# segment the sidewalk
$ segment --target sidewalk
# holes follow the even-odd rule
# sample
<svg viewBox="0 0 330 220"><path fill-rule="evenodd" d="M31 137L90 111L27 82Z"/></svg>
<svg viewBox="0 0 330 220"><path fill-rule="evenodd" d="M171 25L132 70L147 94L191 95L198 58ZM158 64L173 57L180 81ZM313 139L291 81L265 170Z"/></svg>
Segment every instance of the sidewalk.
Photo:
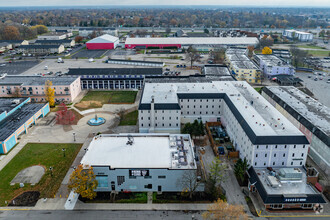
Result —
<svg viewBox="0 0 330 220"><path fill-rule="evenodd" d="M153 210L180 211L206 211L208 207L209 204L189 204L180 203L162 204L156 204L152 203L148 204L149 203L143 204L121 203L84 203L80 201L78 201L75 206L74 210L89 210L93 209L102 210L150 210L155 211Z"/></svg>
<svg viewBox="0 0 330 220"><path fill-rule="evenodd" d="M56 195L56 198L67 198L69 194L69 191L67 187L69 182L70 177L74 169L73 168L73 167L77 167L80 163L81 160L85 153L85 150L83 149L87 148L90 143L92 139L93 138L87 138L77 155L74 161L68 171L65 177L62 182L60 187Z"/></svg>

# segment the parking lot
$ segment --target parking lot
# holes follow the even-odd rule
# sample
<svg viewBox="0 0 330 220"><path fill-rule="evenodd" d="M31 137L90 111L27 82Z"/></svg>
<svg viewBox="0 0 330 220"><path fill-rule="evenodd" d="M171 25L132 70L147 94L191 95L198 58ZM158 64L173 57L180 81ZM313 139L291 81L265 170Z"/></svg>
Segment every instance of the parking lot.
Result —
<svg viewBox="0 0 330 220"><path fill-rule="evenodd" d="M296 76L303 80L305 82L302 82L314 95L316 99L317 99L322 103L327 106L330 107L330 83L327 83L327 81L330 77L329 75L324 77L324 76L315 75L312 73L300 72L296 72ZM318 78L317 82L313 79ZM310 78L307 77L311 76L310 77ZM322 80L319 79L322 78Z"/></svg>
<svg viewBox="0 0 330 220"><path fill-rule="evenodd" d="M113 56L128 56L137 54L134 52L136 51L132 51L126 50L128 51L124 50L120 50L118 49L111 52L112 57Z"/></svg>
<svg viewBox="0 0 330 220"><path fill-rule="evenodd" d="M72 58L97 58L103 56L107 56L112 52L109 50L88 50L85 49L78 51L76 54L72 55Z"/></svg>
<svg viewBox="0 0 330 220"><path fill-rule="evenodd" d="M35 60L33 61L15 61L11 63L6 62L4 63L0 63L0 74L6 73L9 75L15 75L20 74L33 67L40 63L40 61L35 61ZM5 66L1 66L4 64L5 64Z"/></svg>

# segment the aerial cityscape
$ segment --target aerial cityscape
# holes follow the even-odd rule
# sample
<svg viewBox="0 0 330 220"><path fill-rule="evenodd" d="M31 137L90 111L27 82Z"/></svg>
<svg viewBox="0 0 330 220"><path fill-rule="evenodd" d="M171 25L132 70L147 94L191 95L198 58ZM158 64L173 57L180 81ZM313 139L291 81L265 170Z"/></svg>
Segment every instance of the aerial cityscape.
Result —
<svg viewBox="0 0 330 220"><path fill-rule="evenodd" d="M147 0L140 2L125 0L121 2L101 0L81 1L1 0L0 9L0 219L80 219L171 219L175 220L262 219L330 219L330 2L323 0L309 1L297 0L265 2L255 1L247 3L240 0L224 3L212 0L187 2Z"/></svg>

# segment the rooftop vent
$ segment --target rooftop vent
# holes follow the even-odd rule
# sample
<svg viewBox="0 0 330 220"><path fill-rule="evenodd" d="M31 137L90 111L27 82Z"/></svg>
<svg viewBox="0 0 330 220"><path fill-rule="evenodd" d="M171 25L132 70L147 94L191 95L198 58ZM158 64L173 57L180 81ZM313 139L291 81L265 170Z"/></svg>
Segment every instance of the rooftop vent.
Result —
<svg viewBox="0 0 330 220"><path fill-rule="evenodd" d="M18 99L14 99L13 101L12 99L12 104L19 104L20 102L20 100Z"/></svg>
<svg viewBox="0 0 330 220"><path fill-rule="evenodd" d="M126 144L127 145L133 145L134 141L134 139L132 135L129 135L127 136L128 140Z"/></svg>

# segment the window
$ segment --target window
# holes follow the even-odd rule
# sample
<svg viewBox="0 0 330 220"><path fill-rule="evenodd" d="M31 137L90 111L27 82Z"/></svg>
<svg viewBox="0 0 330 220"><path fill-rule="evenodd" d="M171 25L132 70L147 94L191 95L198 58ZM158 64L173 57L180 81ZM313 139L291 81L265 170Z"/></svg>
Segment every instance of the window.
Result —
<svg viewBox="0 0 330 220"><path fill-rule="evenodd" d="M176 123L177 128L178 127L178 123Z"/></svg>
<svg viewBox="0 0 330 220"><path fill-rule="evenodd" d="M291 162L291 165L293 165L293 162Z"/></svg>
<svg viewBox="0 0 330 220"><path fill-rule="evenodd" d="M265 157L267 157L267 153L266 152Z"/></svg>
<svg viewBox="0 0 330 220"><path fill-rule="evenodd" d="M301 156L302 158L304 155L304 153L302 153Z"/></svg>
<svg viewBox="0 0 330 220"><path fill-rule="evenodd" d="M285 155L287 154L283 153L283 157L285 157Z"/></svg>
<svg viewBox="0 0 330 220"><path fill-rule="evenodd" d="M294 148L296 148L296 145L294 145Z"/></svg>
<svg viewBox="0 0 330 220"><path fill-rule="evenodd" d="M255 166L257 166L257 162L255 162Z"/></svg>
<svg viewBox="0 0 330 220"><path fill-rule="evenodd" d="M98 187L108 187L108 176L96 176L96 179L98 183Z"/></svg>
<svg viewBox="0 0 330 220"><path fill-rule="evenodd" d="M145 185L144 188L148 189L152 189L152 184L147 184L149 185Z"/></svg>
<svg viewBox="0 0 330 220"><path fill-rule="evenodd" d="M169 117L169 120L171 120L171 117Z"/></svg>
<svg viewBox="0 0 330 220"><path fill-rule="evenodd" d="M292 156L293 157L296 155L293 153Z"/></svg>
<svg viewBox="0 0 330 220"><path fill-rule="evenodd" d="M171 123L169 123L170 128L171 127Z"/></svg>
<svg viewBox="0 0 330 220"><path fill-rule="evenodd" d="M273 165L275 165L275 162L273 162Z"/></svg>
<svg viewBox="0 0 330 220"><path fill-rule="evenodd" d="M284 162L282 162L282 165L284 165Z"/></svg>
<svg viewBox="0 0 330 220"><path fill-rule="evenodd" d="M275 149L277 149L277 145L275 145Z"/></svg>
<svg viewBox="0 0 330 220"><path fill-rule="evenodd" d="M264 161L264 166L266 166L266 163Z"/></svg>
<svg viewBox="0 0 330 220"><path fill-rule="evenodd" d="M302 162L300 162L300 165L302 165Z"/></svg>
<svg viewBox="0 0 330 220"><path fill-rule="evenodd" d="M256 157L258 157L258 154L256 154Z"/></svg>
<svg viewBox="0 0 330 220"><path fill-rule="evenodd" d="M166 179L166 176L164 175L160 175L162 176L158 176L158 179Z"/></svg>
<svg viewBox="0 0 330 220"><path fill-rule="evenodd" d="M303 145L303 148L305 148L305 145Z"/></svg>
<svg viewBox="0 0 330 220"><path fill-rule="evenodd" d="M275 152L274 157L276 157L276 153Z"/></svg>
<svg viewBox="0 0 330 220"><path fill-rule="evenodd" d="M142 122L141 127L143 127L143 123Z"/></svg>
<svg viewBox="0 0 330 220"><path fill-rule="evenodd" d="M117 176L117 183L119 187L122 183L126 182L125 181L125 176Z"/></svg>
<svg viewBox="0 0 330 220"><path fill-rule="evenodd" d="M148 117L148 120L150 120L150 117Z"/></svg>
<svg viewBox="0 0 330 220"><path fill-rule="evenodd" d="M151 179L153 177L151 176L144 176L144 179Z"/></svg>

